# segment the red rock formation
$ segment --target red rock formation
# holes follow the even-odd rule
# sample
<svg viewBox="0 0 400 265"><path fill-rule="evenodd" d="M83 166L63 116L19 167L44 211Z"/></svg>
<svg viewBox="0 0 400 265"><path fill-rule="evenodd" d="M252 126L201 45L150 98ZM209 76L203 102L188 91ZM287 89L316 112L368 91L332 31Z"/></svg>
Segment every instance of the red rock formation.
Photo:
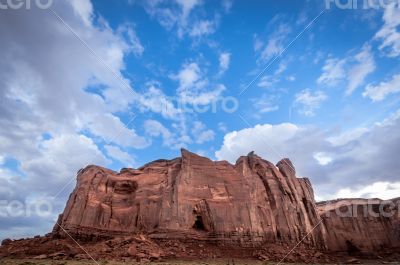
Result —
<svg viewBox="0 0 400 265"><path fill-rule="evenodd" d="M78 172L77 185L68 202L64 212L59 219L59 225L68 232L79 235L100 234L127 234L142 233L151 234L151 238L201 238L221 242L225 241L233 244L246 245L255 245L265 242L276 242L295 243L308 234L310 235L304 241L311 246L324 247L323 226L312 229L321 221L316 211L312 188L308 179L296 179L294 167L288 159L280 161L277 166L253 154L239 158L234 166L225 161L213 161L182 149L182 157L171 160L160 160L152 162L138 169L123 169L119 173L96 166L90 166ZM54 232L62 232L57 224Z"/></svg>
<svg viewBox="0 0 400 265"><path fill-rule="evenodd" d="M305 178L297 178L295 169L289 159L283 159L276 166L252 153L239 158L234 165L224 161L213 161L182 149L182 156L172 160L157 160L137 169L123 169L117 172L96 166L88 166L78 172L76 188L71 195L51 234L24 240L3 240L0 250L0 256L50 258L56 259L73 258L90 258L76 243L76 239L95 257L133 260L153 260L161 257L182 258L229 257L255 257L265 260L277 260L313 262L322 261L344 261L343 256L336 257L334 253L344 252L352 255L362 253L379 253L389 260L397 260L399 256L393 256L400 248L400 226L399 199L392 200L390 205L381 200L347 199L316 203L310 181Z"/></svg>
<svg viewBox="0 0 400 265"><path fill-rule="evenodd" d="M386 201L378 199L343 199L325 202L321 202L317 204L318 213L324 219L323 223L326 228L327 234L327 245L330 251L345 251L349 252L368 251L378 251L396 247L400 247L400 211L399 213L400 198Z"/></svg>

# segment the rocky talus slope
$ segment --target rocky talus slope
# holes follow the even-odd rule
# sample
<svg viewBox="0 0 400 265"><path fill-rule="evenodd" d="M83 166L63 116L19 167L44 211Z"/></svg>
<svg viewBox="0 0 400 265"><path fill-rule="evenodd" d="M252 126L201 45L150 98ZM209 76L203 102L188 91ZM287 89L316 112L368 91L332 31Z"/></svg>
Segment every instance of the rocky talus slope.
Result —
<svg viewBox="0 0 400 265"><path fill-rule="evenodd" d="M0 249L1 256L36 255L43 257L63 258L89 254L74 245L71 238L78 241L98 257L137 259L158 259L162 257L255 257L263 259L281 259L307 261L317 260L334 261L337 253L356 255L368 253L394 253L400 246L400 232L399 199L385 204L380 200L350 199L316 203L310 181L306 178L297 178L294 167L288 158L275 165L252 153L239 158L234 165L224 161L213 161L182 149L181 157L171 160L157 160L137 169L123 169L117 172L96 166L88 166L78 172L76 188L71 195L52 232L44 237L15 241L7 240ZM362 212L366 205L370 214ZM296 245L295 251L289 251Z"/></svg>

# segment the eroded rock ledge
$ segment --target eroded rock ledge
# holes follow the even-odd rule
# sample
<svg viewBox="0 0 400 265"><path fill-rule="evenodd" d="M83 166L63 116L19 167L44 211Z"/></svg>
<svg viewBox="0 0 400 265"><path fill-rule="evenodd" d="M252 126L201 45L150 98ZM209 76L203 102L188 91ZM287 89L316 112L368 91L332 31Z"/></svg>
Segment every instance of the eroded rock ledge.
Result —
<svg viewBox="0 0 400 265"><path fill-rule="evenodd" d="M346 252L372 252L386 251L400 247L400 228L398 204L399 200L393 200L393 204L382 208L388 216L363 214L343 216L341 208L351 205L353 214L362 210L363 206L370 205L375 212L379 211L382 200L350 199L316 203L310 181L306 178L297 178L295 169L289 159L283 159L276 165L252 153L239 158L234 165L224 161L213 161L182 149L180 158L169 160L156 160L137 169L123 169L117 172L97 166L88 166L78 172L76 188L71 195L51 234L35 240L43 240L51 245L55 239L61 242L68 241L69 236L84 243L89 248L93 248L94 242L104 244L104 254L99 246L93 251L99 255L115 255L119 251L130 252L136 259L142 248L157 249L158 256L184 256L191 252L174 249L184 248L199 244L210 253L215 252L215 256L239 254L243 256L256 256L265 259L278 256L269 252L273 250L282 254L301 240L301 244L297 251L310 252L321 258L325 253ZM34 244L23 240L19 243L9 242L0 248L0 254L7 256L20 245L25 246L25 252L38 254L42 251L34 251ZM110 250L117 240L127 241L125 245L120 242L117 250ZM199 248L189 250L200 258ZM131 245L142 241L147 243ZM297 260L302 260L299 253ZM289 258L298 252L294 251ZM133 246L127 248L126 244Z"/></svg>

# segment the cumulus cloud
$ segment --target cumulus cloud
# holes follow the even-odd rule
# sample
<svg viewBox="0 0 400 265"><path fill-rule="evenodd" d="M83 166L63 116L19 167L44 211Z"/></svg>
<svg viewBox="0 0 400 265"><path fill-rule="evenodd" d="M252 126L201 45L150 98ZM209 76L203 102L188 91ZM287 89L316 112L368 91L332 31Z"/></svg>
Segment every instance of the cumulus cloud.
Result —
<svg viewBox="0 0 400 265"><path fill-rule="evenodd" d="M164 118L174 120L178 120L181 116L183 114L181 109L175 105L173 99L164 94L164 92L159 88L159 84L157 83L149 83L146 91L139 96L142 103L139 107L142 112L150 111L152 112L161 114Z"/></svg>
<svg viewBox="0 0 400 265"><path fill-rule="evenodd" d="M75 14L83 21L86 26L90 26L93 14L93 7L90 1L91 0L71 0L70 2L73 7Z"/></svg>
<svg viewBox="0 0 400 265"><path fill-rule="evenodd" d="M41 142L38 146L35 146L34 153L28 155L29 159L20 161L20 168L25 174L23 178L19 174L10 170L4 169L0 169L0 181L1 185L0 194L0 199L6 204L10 204L17 203L22 205L25 210L36 205L34 201L43 200L46 202L46 216L38 216L37 212L33 211L29 214L0 216L0 232L10 237L17 238L23 236L32 236L47 233L52 227L57 216L62 210L66 199L73 186L75 179L76 173L79 169L88 164L95 164L106 166L110 161L105 158L92 139L82 135L70 134L63 134ZM7 155L14 155L10 151Z"/></svg>
<svg viewBox="0 0 400 265"><path fill-rule="evenodd" d="M161 136L163 140L163 145L168 146L174 148L179 148L177 145L176 140L174 136L170 131L170 130L163 125L158 121L154 120L146 120L144 126L145 130L147 134L153 137L156 137Z"/></svg>
<svg viewBox="0 0 400 265"><path fill-rule="evenodd" d="M384 100L388 95L400 92L400 74L397 74L393 76L390 80L382 82L377 85L374 85L370 84L366 87L364 92L363 93L363 97L367 97L371 99L371 100L375 102Z"/></svg>
<svg viewBox="0 0 400 265"><path fill-rule="evenodd" d="M399 197L400 191L400 182L384 182L378 181L380 182L375 182L369 185L367 185L357 188L347 188L341 189L337 192L336 197L339 198L348 198L352 197L359 198L379 198L387 200Z"/></svg>
<svg viewBox="0 0 400 265"><path fill-rule="evenodd" d="M327 95L324 92L320 91L315 91L314 93L309 89L305 89L296 94L294 103L294 107L297 108L299 113L305 116L306 116L310 117L315 115L315 111L320 107L321 103L327 99Z"/></svg>
<svg viewBox="0 0 400 265"><path fill-rule="evenodd" d="M210 84L207 78L204 77L204 74L197 63L193 62L184 64L181 69L177 74L171 76L172 80L176 80L179 82L179 86L177 90L179 97L180 102L184 104L202 105L206 105L216 100L221 96L223 91L225 90L225 86L222 84ZM209 87L213 87L210 89Z"/></svg>
<svg viewBox="0 0 400 265"><path fill-rule="evenodd" d="M138 98L129 81L121 73L125 68L124 57L129 54L140 55L143 50L133 28L129 26L115 30L110 28L105 20L94 15L91 1L55 1L52 8L91 48L101 59L88 50L66 26L50 12L45 14L32 4L32 9L8 10L0 15L0 33L2 37L0 60L0 137L0 155L16 161L17 170L1 167L3 174L9 174L8 178L2 177L3 189L10 191L1 194L3 199L12 199L14 192L20 194L19 201L40 197L48 198L54 205L51 218L43 221L36 232L22 228L27 225L31 227L40 221L35 216L19 220L11 219L1 220L2 225L1 229L7 229L6 223L15 230L14 236L20 233L44 233L50 230L56 216L61 211L67 197L73 186L77 170L86 164L108 165L110 161L99 151L98 145L106 143L134 148L143 148L149 144L145 138L137 133L133 122L128 129L115 113L127 112ZM88 88L99 88L96 93L88 92Z"/></svg>
<svg viewBox="0 0 400 265"><path fill-rule="evenodd" d="M132 166L134 163L134 159L131 155L126 152L125 152L118 147L119 146L105 145L104 147L106 151L108 156L111 158L121 162L121 163L125 164L125 167L132 167Z"/></svg>
<svg viewBox="0 0 400 265"><path fill-rule="evenodd" d="M273 125L267 124L260 124L253 127L227 133L224 138L223 144L215 154L218 159L234 162L240 155L244 155L251 151L255 151L259 155L275 163L284 157L288 157L294 162L299 176L306 176L311 178L314 188L319 199L330 199L337 198L339 191L347 189L355 193L347 193L345 197L358 197L362 195L368 197L378 197L387 198L386 193L389 188L376 189L374 193L369 194L363 190L370 190L369 186L379 182L389 183L387 187L397 185L400 172L397 159L397 153L400 147L400 137L397 132L400 128L400 110L383 121L372 125L361 133L354 134L339 141L340 135L350 135L345 133L339 133L306 126L299 126L291 123ZM334 145L330 139L336 136L337 141Z"/></svg>
<svg viewBox="0 0 400 265"><path fill-rule="evenodd" d="M69 180L74 180L75 174L78 170L86 165L90 164L107 165L109 162L91 139L83 135L68 134L64 134L41 142L38 147L37 145L38 151L33 159L21 162L21 169L29 174L30 178L26 180L30 183L30 188L37 192L48 193L55 192L50 195L56 195L58 191L54 192L54 191L53 187L57 186L61 186Z"/></svg>
<svg viewBox="0 0 400 265"><path fill-rule="evenodd" d="M215 132L212 130L207 128L205 124L199 121L193 120L195 121L190 122L190 132L185 122L175 123L172 126L173 130L168 129L168 128L158 121L154 120L146 120L144 126L146 132L149 136L154 137L161 137L163 141L163 145L169 147L173 149L178 149L186 146L191 143L202 144L209 141L213 140L215 136Z"/></svg>
<svg viewBox="0 0 400 265"><path fill-rule="evenodd" d="M206 128L206 126L201 122L198 121L193 124L192 132L195 142L199 144L202 144L206 142L210 141L214 139L215 135L214 131L211 130Z"/></svg>

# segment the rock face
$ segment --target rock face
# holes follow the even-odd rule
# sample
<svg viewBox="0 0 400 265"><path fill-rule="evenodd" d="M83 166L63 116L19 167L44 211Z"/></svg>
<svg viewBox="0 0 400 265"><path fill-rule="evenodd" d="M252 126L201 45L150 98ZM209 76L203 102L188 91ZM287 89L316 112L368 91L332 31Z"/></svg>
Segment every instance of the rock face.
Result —
<svg viewBox="0 0 400 265"><path fill-rule="evenodd" d="M358 252L361 251L381 251L389 248L400 247L400 211L399 213L400 198L384 201L377 199L344 199L326 202L317 203L318 214L323 218L323 224L326 228L327 234L327 242L328 249L336 251Z"/></svg>
<svg viewBox="0 0 400 265"><path fill-rule="evenodd" d="M400 220L398 199L390 202L394 205L385 205L382 200L346 199L324 202L316 204L311 183L307 178L297 178L295 169L289 159L283 159L276 166L252 153L239 158L234 165L224 161L212 161L183 149L181 157L171 160L157 160L137 169L122 169L119 173L96 166L89 166L78 172L77 185L70 197L64 210L54 228L53 234L71 233L79 238L88 237L145 234L156 240L202 240L223 245L255 247L271 243L293 245L302 240L303 244L315 249L352 252L380 250L389 247L400 247Z"/></svg>
<svg viewBox="0 0 400 265"><path fill-rule="evenodd" d="M357 199L345 199L316 203L310 181L305 178L297 178L295 169L289 159L283 159L276 166L252 153L239 158L234 165L224 161L213 161L182 149L181 157L171 160L157 160L137 169L126 169L116 172L97 166L89 166L78 171L77 184L55 226L53 232L43 237L17 240L4 239L0 251L0 257L25 257L61 259L89 259L88 252L96 258L146 261L167 258L184 258L197 259L215 257L255 258L263 260L318 262L339 262L356 259L347 255L372 258L382 257L389 261L400 260L400 215L399 210L400 198L389 201Z"/></svg>
<svg viewBox="0 0 400 265"><path fill-rule="evenodd" d="M308 179L296 178L294 167L288 159L281 160L276 166L252 153L247 156L240 157L234 166L225 161L215 162L182 149L182 157L171 160L157 160L137 169L123 169L119 173L96 166L89 166L79 172L77 178L77 185L70 197L66 207L54 229L55 233L68 232L79 236L94 235L110 235L144 233L156 239L169 239L173 238L190 239L199 238L210 241L243 246L255 246L267 242L295 243L307 235L304 241L311 246L325 248L324 227L319 225L320 219L317 213L312 188Z"/></svg>

